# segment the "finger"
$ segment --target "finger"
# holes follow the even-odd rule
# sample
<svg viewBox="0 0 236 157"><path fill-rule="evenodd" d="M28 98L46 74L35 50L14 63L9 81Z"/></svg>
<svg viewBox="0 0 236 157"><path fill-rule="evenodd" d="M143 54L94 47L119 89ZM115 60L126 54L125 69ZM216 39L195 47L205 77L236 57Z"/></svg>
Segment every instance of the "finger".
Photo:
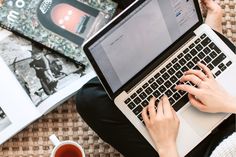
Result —
<svg viewBox="0 0 236 157"><path fill-rule="evenodd" d="M172 106L171 107L172 114L175 120L179 120L179 119L176 112Z"/></svg>
<svg viewBox="0 0 236 157"><path fill-rule="evenodd" d="M155 100L156 100L153 96L150 100L148 107L149 115L150 115L150 119L156 116L155 104Z"/></svg>
<svg viewBox="0 0 236 157"><path fill-rule="evenodd" d="M209 78L214 78L214 77L210 69L205 65L199 62L197 63L198 65L208 77Z"/></svg>
<svg viewBox="0 0 236 157"><path fill-rule="evenodd" d="M191 104L195 107L201 111L204 111L206 107L205 105L200 102L200 101L195 98L196 97L190 94L188 94L188 97Z"/></svg>
<svg viewBox="0 0 236 157"><path fill-rule="evenodd" d="M157 116L163 116L163 106L162 103L163 105L163 100L161 98L160 100L157 107Z"/></svg>
<svg viewBox="0 0 236 157"><path fill-rule="evenodd" d="M169 117L173 117L170 104L167 96L165 94L162 98L163 104L163 111L164 115Z"/></svg>
<svg viewBox="0 0 236 157"><path fill-rule="evenodd" d="M199 70L195 70L191 69L187 71L183 74L188 75L193 74L200 78L200 79L204 80L208 77L201 71Z"/></svg>
<svg viewBox="0 0 236 157"><path fill-rule="evenodd" d="M200 94L200 92L198 88L188 85L184 84L179 84L181 85L177 85L176 88L177 90L181 90L189 93L190 94L195 95L196 96Z"/></svg>
<svg viewBox="0 0 236 157"><path fill-rule="evenodd" d="M145 123L146 124L148 124L150 119L149 120L148 112L148 108L147 107L143 108L142 115L142 116Z"/></svg>
<svg viewBox="0 0 236 157"><path fill-rule="evenodd" d="M194 84L198 86L200 86L202 81L200 78L195 75L189 74L191 75L184 75L180 80L180 82L183 82L190 81Z"/></svg>

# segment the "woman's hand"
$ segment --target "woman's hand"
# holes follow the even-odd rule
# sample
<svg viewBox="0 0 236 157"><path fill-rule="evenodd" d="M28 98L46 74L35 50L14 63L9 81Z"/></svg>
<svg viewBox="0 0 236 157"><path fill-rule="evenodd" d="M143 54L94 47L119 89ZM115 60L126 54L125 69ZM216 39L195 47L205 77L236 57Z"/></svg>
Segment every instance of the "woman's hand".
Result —
<svg viewBox="0 0 236 157"><path fill-rule="evenodd" d="M169 102L167 96L163 96L165 97L162 97L158 104L157 109L156 108L156 99L154 98L151 99L148 106L143 109L142 116L146 125L147 128L151 136L155 143L158 152L160 156L161 157L177 157L178 153L176 147L176 140L178 132L179 124L179 120L173 108L171 107Z"/></svg>
<svg viewBox="0 0 236 157"><path fill-rule="evenodd" d="M220 112L232 113L232 112L236 113L236 98L232 96L215 80L213 75L208 67L201 63L198 63L198 65L203 71L203 72L199 70L190 70L186 72L185 72L184 76L180 79L180 83L181 82L189 81L196 85L196 87L185 84L181 84L176 86L177 91L178 90L182 90L188 92L189 101L190 101L192 105L199 109L200 111L207 112L215 113Z"/></svg>

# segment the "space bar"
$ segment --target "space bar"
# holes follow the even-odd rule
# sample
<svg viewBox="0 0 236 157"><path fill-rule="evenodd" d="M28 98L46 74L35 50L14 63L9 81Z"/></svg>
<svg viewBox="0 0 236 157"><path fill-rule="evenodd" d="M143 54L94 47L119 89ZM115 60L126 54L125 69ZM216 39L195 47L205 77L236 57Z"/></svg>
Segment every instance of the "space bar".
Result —
<svg viewBox="0 0 236 157"><path fill-rule="evenodd" d="M187 95L183 96L179 101L178 99L177 103L174 104L173 107L176 112L184 106L189 100Z"/></svg>

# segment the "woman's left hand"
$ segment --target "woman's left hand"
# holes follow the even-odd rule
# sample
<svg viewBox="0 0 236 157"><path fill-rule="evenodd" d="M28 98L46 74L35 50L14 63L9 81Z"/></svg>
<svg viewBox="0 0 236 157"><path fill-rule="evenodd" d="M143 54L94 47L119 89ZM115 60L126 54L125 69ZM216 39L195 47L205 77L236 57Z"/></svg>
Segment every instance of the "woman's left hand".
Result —
<svg viewBox="0 0 236 157"><path fill-rule="evenodd" d="M176 140L178 132L179 126L179 120L174 110L171 106L168 100L167 96L163 96L159 102L156 110L156 102L155 97L151 99L148 106L143 109L142 116L144 120L146 126L151 136L155 143L158 152L160 156L161 157L169 156L174 157L178 156L177 150L176 147Z"/></svg>

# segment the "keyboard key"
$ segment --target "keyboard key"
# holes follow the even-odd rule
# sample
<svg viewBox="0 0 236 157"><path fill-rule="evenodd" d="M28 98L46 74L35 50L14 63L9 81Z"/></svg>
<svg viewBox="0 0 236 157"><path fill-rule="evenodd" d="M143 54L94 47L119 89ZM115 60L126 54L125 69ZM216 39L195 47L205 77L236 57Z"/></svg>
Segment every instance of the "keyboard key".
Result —
<svg viewBox="0 0 236 157"><path fill-rule="evenodd" d="M178 71L181 67L179 63L177 63L173 66L176 71Z"/></svg>
<svg viewBox="0 0 236 157"><path fill-rule="evenodd" d="M183 76L183 72L182 74L179 70L176 74L177 77L180 78Z"/></svg>
<svg viewBox="0 0 236 157"><path fill-rule="evenodd" d="M206 37L201 43L204 47L208 45L210 42L211 44L211 42L210 38Z"/></svg>
<svg viewBox="0 0 236 157"><path fill-rule="evenodd" d="M178 90L175 89L176 85L174 85L170 88L173 93L174 93Z"/></svg>
<svg viewBox="0 0 236 157"><path fill-rule="evenodd" d="M213 60L208 56L206 56L204 59L205 63L209 63Z"/></svg>
<svg viewBox="0 0 236 157"><path fill-rule="evenodd" d="M179 59L183 57L183 53L181 53L176 57Z"/></svg>
<svg viewBox="0 0 236 157"><path fill-rule="evenodd" d="M216 66L223 61L226 57L223 53L221 54L214 60L212 62L213 65Z"/></svg>
<svg viewBox="0 0 236 157"><path fill-rule="evenodd" d="M152 78L147 82L151 84L153 81L154 83L154 80L156 79Z"/></svg>
<svg viewBox="0 0 236 157"><path fill-rule="evenodd" d="M170 79L171 82L173 83L177 82L178 79L174 76L173 75Z"/></svg>
<svg viewBox="0 0 236 157"><path fill-rule="evenodd" d="M196 64L201 60L197 57L194 57L192 61Z"/></svg>
<svg viewBox="0 0 236 157"><path fill-rule="evenodd" d="M190 51L189 48L187 48L182 52L185 54L189 52Z"/></svg>
<svg viewBox="0 0 236 157"><path fill-rule="evenodd" d="M171 76L167 73L164 73L162 77L165 81L166 80Z"/></svg>
<svg viewBox="0 0 236 157"><path fill-rule="evenodd" d="M194 43L197 44L202 40L199 38L197 39L196 39Z"/></svg>
<svg viewBox="0 0 236 157"><path fill-rule="evenodd" d="M151 95L147 97L147 100L150 101L152 97L153 99L153 96Z"/></svg>
<svg viewBox="0 0 236 157"><path fill-rule="evenodd" d="M151 88L154 90L158 88L158 85L155 81L152 85L151 83Z"/></svg>
<svg viewBox="0 0 236 157"><path fill-rule="evenodd" d="M163 93L167 90L166 89L163 85L159 87L159 90L162 94Z"/></svg>
<svg viewBox="0 0 236 157"><path fill-rule="evenodd" d="M177 62L179 60L176 58L175 57L172 61L173 64Z"/></svg>
<svg viewBox="0 0 236 157"><path fill-rule="evenodd" d="M193 43L191 44L190 44L189 48L191 49L196 45Z"/></svg>
<svg viewBox="0 0 236 157"><path fill-rule="evenodd" d="M141 101L142 100L138 97L137 97L133 100L136 105L138 105Z"/></svg>
<svg viewBox="0 0 236 157"><path fill-rule="evenodd" d="M144 107L145 107L149 104L147 100L145 100L140 104Z"/></svg>
<svg viewBox="0 0 236 157"><path fill-rule="evenodd" d="M204 47L200 44L198 44L195 48L199 51L201 51L203 48Z"/></svg>
<svg viewBox="0 0 236 157"><path fill-rule="evenodd" d="M224 66L221 68L220 69L222 72L228 68L225 66Z"/></svg>
<svg viewBox="0 0 236 157"><path fill-rule="evenodd" d="M158 78L156 82L160 85L165 82L164 81L161 77L159 78Z"/></svg>
<svg viewBox="0 0 236 157"><path fill-rule="evenodd" d="M202 70L199 68L200 67L196 65L193 69L196 70Z"/></svg>
<svg viewBox="0 0 236 157"><path fill-rule="evenodd" d="M221 51L213 42L208 46L212 49L215 50L218 54L222 52Z"/></svg>
<svg viewBox="0 0 236 157"><path fill-rule="evenodd" d="M172 63L168 63L166 66L167 70L168 69L172 66Z"/></svg>
<svg viewBox="0 0 236 157"><path fill-rule="evenodd" d="M174 93L170 90L168 90L164 93L168 96L166 97L169 97Z"/></svg>
<svg viewBox="0 0 236 157"><path fill-rule="evenodd" d="M182 69L181 67L181 71L184 72L188 70L188 69L185 65Z"/></svg>
<svg viewBox="0 0 236 157"><path fill-rule="evenodd" d="M177 101L181 96L177 93L176 92L173 96L173 98Z"/></svg>
<svg viewBox="0 0 236 157"><path fill-rule="evenodd" d="M173 68L170 68L168 71L169 74L172 75L176 72L175 71Z"/></svg>
<svg viewBox="0 0 236 157"><path fill-rule="evenodd" d="M232 63L232 61L230 61L226 63L226 66L229 67Z"/></svg>
<svg viewBox="0 0 236 157"><path fill-rule="evenodd" d="M139 94L144 90L141 88L139 88L137 91L138 95Z"/></svg>
<svg viewBox="0 0 236 157"><path fill-rule="evenodd" d="M179 93L181 95L185 95L187 93L184 91L180 90Z"/></svg>
<svg viewBox="0 0 236 157"><path fill-rule="evenodd" d="M224 64L222 63L218 65L218 67L220 70L223 66L224 68Z"/></svg>
<svg viewBox="0 0 236 157"><path fill-rule="evenodd" d="M204 34L199 37L202 39L204 39L206 36L205 32Z"/></svg>
<svg viewBox="0 0 236 157"><path fill-rule="evenodd" d="M136 92L135 94L134 92L130 97L133 99L137 96Z"/></svg>
<svg viewBox="0 0 236 157"><path fill-rule="evenodd" d="M190 54L186 54L184 57L187 61L190 60L192 59L190 58L192 58Z"/></svg>
<svg viewBox="0 0 236 157"><path fill-rule="evenodd" d="M148 83L146 83L142 86L144 89L148 87Z"/></svg>
<svg viewBox="0 0 236 157"><path fill-rule="evenodd" d="M145 99L147 96L147 94L143 92L140 94L139 93L139 97L142 99Z"/></svg>
<svg viewBox="0 0 236 157"><path fill-rule="evenodd" d="M172 84L168 79L164 84L168 89Z"/></svg>
<svg viewBox="0 0 236 157"><path fill-rule="evenodd" d="M206 55L202 52L200 52L197 56L201 59L203 59L205 56Z"/></svg>
<svg viewBox="0 0 236 157"><path fill-rule="evenodd" d="M195 66L194 65L191 61L187 63L187 67L190 69Z"/></svg>
<svg viewBox="0 0 236 157"><path fill-rule="evenodd" d="M136 107L133 111L134 114L137 115L142 112L143 108L140 104L139 106Z"/></svg>
<svg viewBox="0 0 236 157"><path fill-rule="evenodd" d="M173 105L175 101L172 97L170 99L169 97L169 101L171 105Z"/></svg>
<svg viewBox="0 0 236 157"><path fill-rule="evenodd" d="M207 46L203 51L205 54L209 54L211 51Z"/></svg>
<svg viewBox="0 0 236 157"><path fill-rule="evenodd" d="M161 94L157 89L153 94L157 99Z"/></svg>
<svg viewBox="0 0 236 157"><path fill-rule="evenodd" d="M191 55L194 56L198 53L195 49L192 49L190 52Z"/></svg>
<svg viewBox="0 0 236 157"><path fill-rule="evenodd" d="M136 105L132 102L131 101L128 105L128 107L132 110Z"/></svg>
<svg viewBox="0 0 236 157"><path fill-rule="evenodd" d="M160 75L160 73L157 73L154 77L156 80Z"/></svg>
<svg viewBox="0 0 236 157"><path fill-rule="evenodd" d="M139 121L143 121L143 119L142 114L139 114L137 117L141 120Z"/></svg>
<svg viewBox="0 0 236 157"><path fill-rule="evenodd" d="M217 55L218 54L214 51L213 50L210 54L210 56L213 60Z"/></svg>
<svg viewBox="0 0 236 157"><path fill-rule="evenodd" d="M219 76L221 73L221 71L219 69L215 74L215 76Z"/></svg>
<svg viewBox="0 0 236 157"><path fill-rule="evenodd" d="M186 61L183 57L180 61L179 59L179 63L182 65L185 65L186 63Z"/></svg>
<svg viewBox="0 0 236 157"><path fill-rule="evenodd" d="M148 95L152 93L153 91L149 86L145 91Z"/></svg>
<svg viewBox="0 0 236 157"><path fill-rule="evenodd" d="M162 68L164 69L161 69L160 73L163 74L166 70L166 68Z"/></svg>
<svg viewBox="0 0 236 157"><path fill-rule="evenodd" d="M211 63L206 66L211 70L215 69L214 68L214 67Z"/></svg>
<svg viewBox="0 0 236 157"><path fill-rule="evenodd" d="M125 103L126 104L127 104L132 100L129 98L124 101Z"/></svg>

